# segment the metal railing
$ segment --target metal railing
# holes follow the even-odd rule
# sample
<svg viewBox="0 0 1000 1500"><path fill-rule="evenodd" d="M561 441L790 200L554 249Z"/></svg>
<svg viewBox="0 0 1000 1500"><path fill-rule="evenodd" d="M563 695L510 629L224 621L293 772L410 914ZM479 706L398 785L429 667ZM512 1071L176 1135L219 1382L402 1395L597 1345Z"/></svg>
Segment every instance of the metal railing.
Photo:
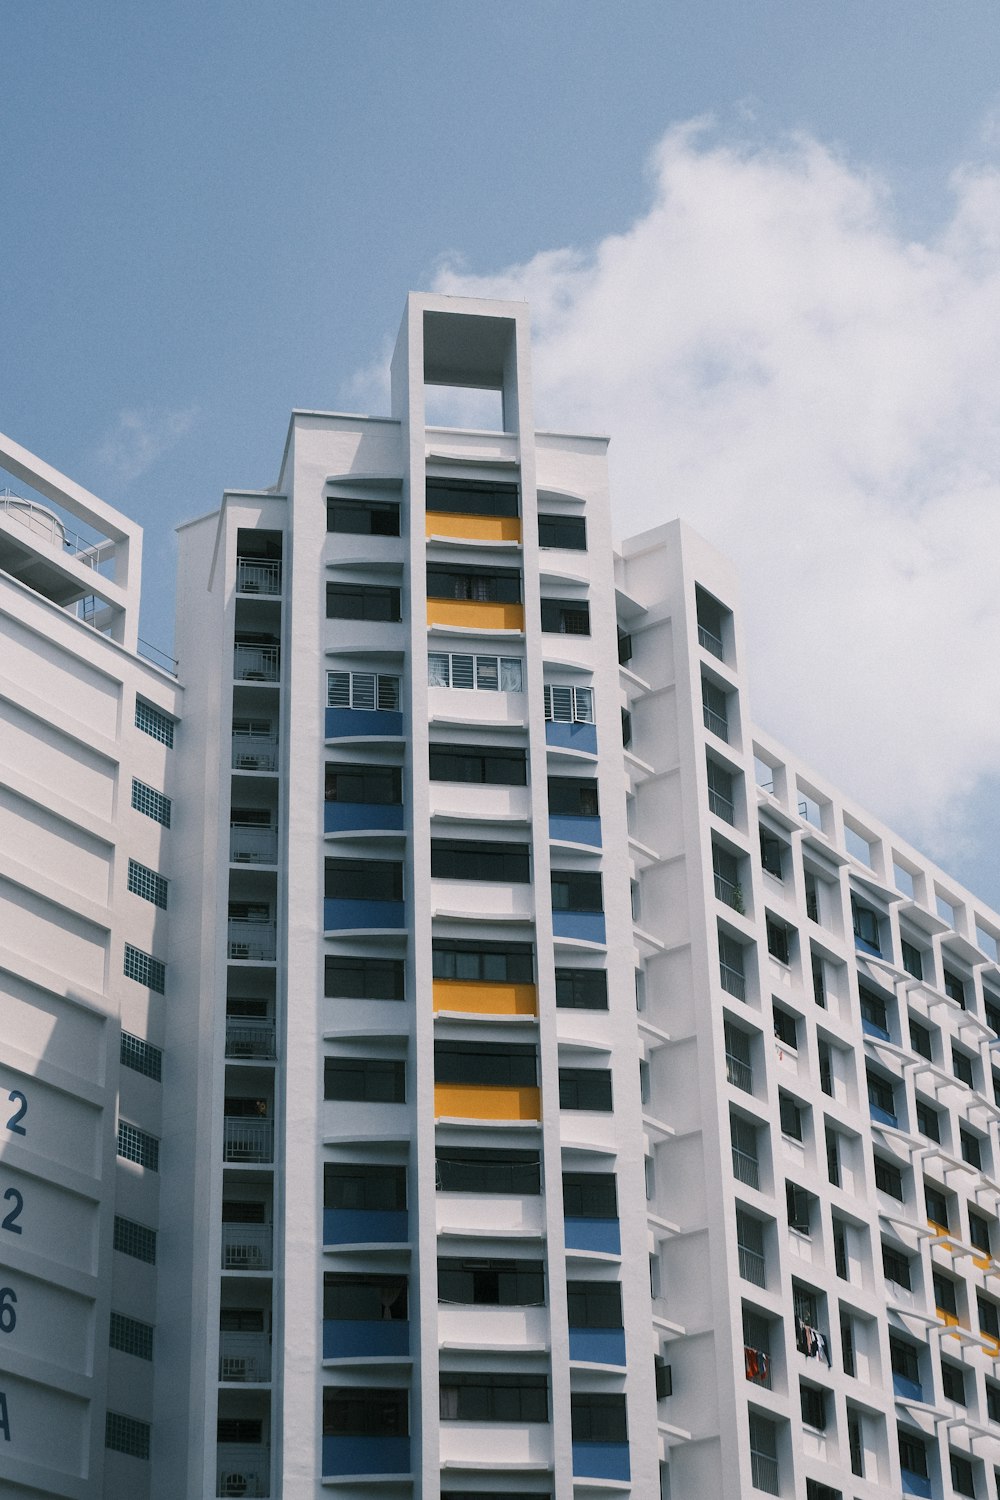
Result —
<svg viewBox="0 0 1000 1500"><path fill-rule="evenodd" d="M225 1116L224 1121L224 1161L229 1162L271 1162L273 1158L273 1140L274 1136L273 1121L251 1116Z"/></svg>
<svg viewBox="0 0 1000 1500"><path fill-rule="evenodd" d="M271 962L276 958L276 925L272 923L256 922L241 920L229 920L228 925L228 955L230 959Z"/></svg>
<svg viewBox="0 0 1000 1500"><path fill-rule="evenodd" d="M733 1146L732 1150L733 1172L738 1181L755 1189L759 1189L759 1165L758 1158Z"/></svg>
<svg viewBox="0 0 1000 1500"><path fill-rule="evenodd" d="M270 1495L270 1450L262 1445L219 1443L217 1450L217 1497L240 1497L244 1500L262 1500Z"/></svg>
<svg viewBox="0 0 1000 1500"><path fill-rule="evenodd" d="M719 659L724 661L724 644L722 639L699 623L698 628L698 637L700 645Z"/></svg>
<svg viewBox="0 0 1000 1500"><path fill-rule="evenodd" d="M273 1232L271 1224L250 1224L223 1222L222 1227L222 1269L230 1271L262 1271L272 1269L273 1248Z"/></svg>
<svg viewBox="0 0 1000 1500"><path fill-rule="evenodd" d="M258 1383L270 1381L271 1373L271 1355L270 1342L266 1334L246 1333L224 1331L220 1332L219 1380L228 1383Z"/></svg>
<svg viewBox="0 0 1000 1500"><path fill-rule="evenodd" d="M742 1278L760 1287L766 1287L766 1262L763 1254L744 1245L739 1242L738 1249L739 1272Z"/></svg>
<svg viewBox="0 0 1000 1500"><path fill-rule="evenodd" d="M249 559L237 558L237 592L273 595L281 594L281 563L277 560Z"/></svg>
<svg viewBox="0 0 1000 1500"><path fill-rule="evenodd" d="M753 1487L775 1496L780 1495L779 1473L778 1462L775 1458L751 1449L751 1476Z"/></svg>
<svg viewBox="0 0 1000 1500"><path fill-rule="evenodd" d="M97 570L114 558L116 543L110 540L94 542L69 528L61 518L47 507L19 496L7 488L0 491L0 508L8 519L14 520L58 550L68 553L78 562Z"/></svg>
<svg viewBox="0 0 1000 1500"><path fill-rule="evenodd" d="M243 681L278 681L280 676L280 647L276 645L254 645L236 642L234 650L234 678Z"/></svg>
<svg viewBox="0 0 1000 1500"><path fill-rule="evenodd" d="M727 879L717 872L714 872L715 897L741 914L744 912L744 906L742 888L740 884Z"/></svg>
<svg viewBox="0 0 1000 1500"><path fill-rule="evenodd" d="M236 770L253 771L276 771L278 767L278 743L276 738L245 735L235 735L232 740L232 768Z"/></svg>
<svg viewBox="0 0 1000 1500"><path fill-rule="evenodd" d="M705 727L719 738L728 743L728 718L710 709L707 705L703 705L703 718Z"/></svg>
<svg viewBox="0 0 1000 1500"><path fill-rule="evenodd" d="M250 863L273 864L277 861L278 841L277 830L259 825L246 825L232 824L230 831L230 863Z"/></svg>
<svg viewBox="0 0 1000 1500"><path fill-rule="evenodd" d="M728 1081L731 1085L749 1093L753 1093L753 1078L751 1064L728 1051L726 1055L727 1077Z"/></svg>
<svg viewBox="0 0 1000 1500"><path fill-rule="evenodd" d="M722 987L733 996L742 1000L745 999L746 991L745 979L742 973L725 963L720 963L720 979Z"/></svg>
<svg viewBox="0 0 1000 1500"><path fill-rule="evenodd" d="M229 1017L226 1024L226 1056L230 1058L250 1058L273 1059L275 1055L275 1021L270 1018L244 1017Z"/></svg>
<svg viewBox="0 0 1000 1500"><path fill-rule="evenodd" d="M708 797L710 812L719 817L731 825L735 824L735 810L733 801L709 785Z"/></svg>

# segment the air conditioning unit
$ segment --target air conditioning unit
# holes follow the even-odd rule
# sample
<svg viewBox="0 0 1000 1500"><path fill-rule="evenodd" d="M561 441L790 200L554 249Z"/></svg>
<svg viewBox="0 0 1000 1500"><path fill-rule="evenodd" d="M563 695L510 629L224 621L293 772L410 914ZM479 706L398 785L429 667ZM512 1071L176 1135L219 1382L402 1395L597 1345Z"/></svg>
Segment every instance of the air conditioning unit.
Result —
<svg viewBox="0 0 1000 1500"><path fill-rule="evenodd" d="M262 1261L261 1251L259 1246L255 1244L243 1244L236 1243L225 1246L225 1267L229 1270L255 1270L260 1268Z"/></svg>
<svg viewBox="0 0 1000 1500"><path fill-rule="evenodd" d="M226 1382L251 1382L256 1380L256 1359L251 1356L222 1356L221 1361L221 1381Z"/></svg>
<svg viewBox="0 0 1000 1500"><path fill-rule="evenodd" d="M235 1497L252 1495L252 1475L237 1471L223 1473L220 1477L219 1495L226 1497Z"/></svg>

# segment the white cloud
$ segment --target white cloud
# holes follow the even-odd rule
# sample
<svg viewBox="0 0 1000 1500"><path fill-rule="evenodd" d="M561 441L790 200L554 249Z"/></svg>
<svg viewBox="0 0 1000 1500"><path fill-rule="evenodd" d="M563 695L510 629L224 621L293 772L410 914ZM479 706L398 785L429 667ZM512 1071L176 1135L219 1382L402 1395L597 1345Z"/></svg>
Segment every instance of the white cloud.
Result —
<svg viewBox="0 0 1000 1500"><path fill-rule="evenodd" d="M1000 364L1000 174L981 164L954 173L952 215L931 240L916 244L900 234L887 186L804 135L771 146L717 139L704 121L668 132L654 154L652 206L629 229L586 250L555 249L492 276L444 265L436 289L447 293L525 298L533 305L536 422L539 426L609 432L618 533L628 534L680 514L736 561L743 581L754 718L942 859L976 853L975 789L1000 765L1000 722L995 684L1000 647L1000 428L995 376Z"/></svg>
<svg viewBox="0 0 1000 1500"><path fill-rule="evenodd" d="M120 412L113 425L96 447L95 458L106 474L106 484L111 487L124 488L131 484L149 469L190 430L197 416L197 409L160 409L150 406Z"/></svg>

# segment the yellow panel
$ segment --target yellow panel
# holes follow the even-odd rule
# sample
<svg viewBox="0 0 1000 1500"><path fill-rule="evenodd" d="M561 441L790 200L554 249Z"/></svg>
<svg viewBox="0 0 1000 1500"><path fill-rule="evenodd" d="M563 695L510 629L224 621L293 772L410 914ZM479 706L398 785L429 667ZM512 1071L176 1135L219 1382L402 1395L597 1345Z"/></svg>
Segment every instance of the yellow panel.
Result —
<svg viewBox="0 0 1000 1500"><path fill-rule="evenodd" d="M427 617L429 625L457 626L483 630L523 630L524 623L523 606L519 604L439 599L427 600Z"/></svg>
<svg viewBox="0 0 1000 1500"><path fill-rule="evenodd" d="M435 1084L435 1112L437 1116L490 1120L540 1120L540 1090L536 1087L529 1087Z"/></svg>
<svg viewBox="0 0 1000 1500"><path fill-rule="evenodd" d="M519 542L521 538L521 523L519 517L499 517L432 512L426 512L426 534L486 541L498 541Z"/></svg>
<svg viewBox="0 0 1000 1500"><path fill-rule="evenodd" d="M973 1263L976 1267L982 1270L989 1270L993 1263L991 1257L987 1255L985 1256L973 1256Z"/></svg>
<svg viewBox="0 0 1000 1500"><path fill-rule="evenodd" d="M433 980L433 1007L435 1011L441 1010L504 1015L537 1015L537 999L535 985L520 984Z"/></svg>
<svg viewBox="0 0 1000 1500"><path fill-rule="evenodd" d="M935 1308L937 1316L949 1327L956 1327L960 1326L958 1316L945 1311L940 1308Z"/></svg>
<svg viewBox="0 0 1000 1500"><path fill-rule="evenodd" d="M1000 1340L984 1333L980 1333L983 1343L987 1346L992 1358L997 1359L1000 1355Z"/></svg>

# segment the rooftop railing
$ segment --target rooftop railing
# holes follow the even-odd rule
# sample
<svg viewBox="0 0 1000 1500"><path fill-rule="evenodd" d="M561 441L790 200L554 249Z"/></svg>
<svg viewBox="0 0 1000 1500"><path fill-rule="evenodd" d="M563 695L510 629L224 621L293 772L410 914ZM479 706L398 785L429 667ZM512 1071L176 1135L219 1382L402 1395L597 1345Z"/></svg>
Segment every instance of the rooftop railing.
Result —
<svg viewBox="0 0 1000 1500"><path fill-rule="evenodd" d="M19 496L8 489L0 490L0 509L6 517L22 525L36 537L51 544L54 549L70 554L76 561L97 570L114 558L116 544L110 540L94 542L69 528L61 518L47 507Z"/></svg>

